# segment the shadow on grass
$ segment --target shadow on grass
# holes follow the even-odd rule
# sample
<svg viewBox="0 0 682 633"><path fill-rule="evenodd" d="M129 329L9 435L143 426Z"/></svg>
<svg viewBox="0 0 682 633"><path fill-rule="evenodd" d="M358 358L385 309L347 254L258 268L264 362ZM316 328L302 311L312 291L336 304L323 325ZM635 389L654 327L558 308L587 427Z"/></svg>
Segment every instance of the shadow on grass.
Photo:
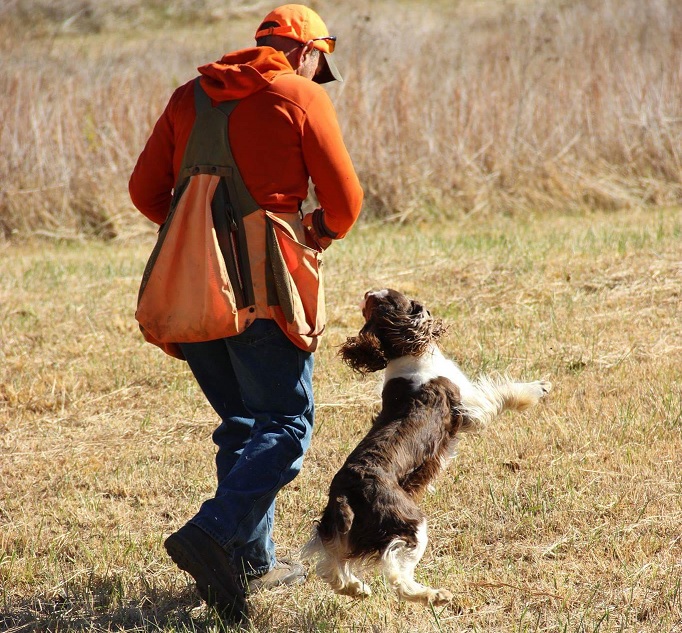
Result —
<svg viewBox="0 0 682 633"><path fill-rule="evenodd" d="M129 598L125 600L118 598L111 600L111 594L94 592L90 590L49 598L37 594L16 604L0 604L0 631L8 633L47 633L67 631L87 631L148 632L169 631L187 633L198 633L236 630L221 622L215 613L207 609L193 589L189 588L181 592L161 590L150 590L144 595Z"/></svg>

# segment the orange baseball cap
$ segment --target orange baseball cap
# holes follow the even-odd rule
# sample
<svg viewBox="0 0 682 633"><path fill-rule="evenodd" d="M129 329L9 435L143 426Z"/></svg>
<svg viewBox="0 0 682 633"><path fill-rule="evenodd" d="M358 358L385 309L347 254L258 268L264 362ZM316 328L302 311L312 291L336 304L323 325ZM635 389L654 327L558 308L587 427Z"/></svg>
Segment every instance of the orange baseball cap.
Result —
<svg viewBox="0 0 682 633"><path fill-rule="evenodd" d="M313 78L316 83L326 83L334 80L343 81L342 76L331 56L335 48L336 37L331 35L321 17L313 10L303 5L297 4L286 4L275 9L265 16L255 35L255 39L271 35L277 35L289 38L304 44L312 43L313 47L321 52L325 60L325 64L321 71Z"/></svg>

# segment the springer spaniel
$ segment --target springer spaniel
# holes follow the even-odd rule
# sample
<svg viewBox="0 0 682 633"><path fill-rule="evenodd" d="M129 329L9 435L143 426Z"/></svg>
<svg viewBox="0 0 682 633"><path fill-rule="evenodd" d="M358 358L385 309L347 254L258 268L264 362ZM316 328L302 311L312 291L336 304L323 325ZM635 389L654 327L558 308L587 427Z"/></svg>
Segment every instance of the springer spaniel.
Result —
<svg viewBox="0 0 682 633"><path fill-rule="evenodd" d="M507 408L521 411L533 406L551 390L551 383L544 381L520 383L483 377L472 383L454 363L443 356L435 342L444 331L441 321L433 318L423 306L393 289L366 292L362 307L365 324L356 337L348 338L340 351L343 360L354 370L362 374L385 369L381 409L368 433L351 454L331 482L328 504L302 552L304 558L317 560L316 572L336 593L356 597L369 596L372 590L353 573L368 563L378 566L389 585L400 599L438 606L450 601L453 595L447 590L427 587L414 580L414 571L424 553L427 543L426 517L417 504L422 492L455 455L458 433L482 427Z"/></svg>

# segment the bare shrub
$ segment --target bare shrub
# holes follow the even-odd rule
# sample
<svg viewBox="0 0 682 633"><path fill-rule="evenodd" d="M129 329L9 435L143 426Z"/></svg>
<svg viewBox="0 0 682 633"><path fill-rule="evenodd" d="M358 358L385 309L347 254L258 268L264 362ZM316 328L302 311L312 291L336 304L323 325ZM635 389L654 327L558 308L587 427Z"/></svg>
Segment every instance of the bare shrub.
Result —
<svg viewBox="0 0 682 633"><path fill-rule="evenodd" d="M93 33L131 28L171 26L201 23L210 20L226 19L258 7L246 0L121 0L114 3L103 0L5 0L0 10L0 16L15 27L35 36L58 33Z"/></svg>
<svg viewBox="0 0 682 633"><path fill-rule="evenodd" d="M577 0L566 2L541 0L519 3L460 3L407 6L397 16L392 4L328 3L317 7L340 39L337 54L347 82L330 88L349 147L366 192L365 216L403 220L459 213L504 213L551 209L606 208L677 204L682 200L682 101L682 6L675 0ZM40 230L111 235L140 225L127 199L126 182L136 158L173 88L194 76L197 66L235 48L251 45L252 24L271 4L124 0L113 6L100 0L14 0L0 8L0 49L4 53L0 80L0 231L6 236Z"/></svg>
<svg viewBox="0 0 682 633"><path fill-rule="evenodd" d="M679 147L682 139L682 106L678 97L682 83L682 4L666 0L646 2L583 1L559 4L547 1L514 7L507 4L483 16L458 10L444 17L442 11L415 10L405 19L387 15L356 18L352 32L349 86L341 92L338 106L351 138L353 156L368 186L375 212L408 215L430 201L471 211L505 211L513 208L584 207L620 208L629 205L678 203L682 197Z"/></svg>

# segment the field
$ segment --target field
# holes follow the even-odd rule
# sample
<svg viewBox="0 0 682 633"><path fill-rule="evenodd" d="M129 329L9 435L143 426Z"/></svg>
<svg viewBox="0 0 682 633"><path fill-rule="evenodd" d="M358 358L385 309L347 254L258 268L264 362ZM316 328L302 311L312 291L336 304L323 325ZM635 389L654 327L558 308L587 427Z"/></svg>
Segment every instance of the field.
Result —
<svg viewBox="0 0 682 633"><path fill-rule="evenodd" d="M261 633L621 633L682 633L682 317L682 6L673 0L461 1L316 3L348 44L337 51L347 82L330 90L368 198L360 224L326 253L328 326L315 366L316 429L301 475L278 498L276 537L280 556L297 552L321 510L332 475L365 431L378 405L380 375L361 379L340 363L335 351L362 324L358 304L366 289L391 286L417 297L449 326L442 348L470 374L507 372L518 379L551 379L555 389L544 404L524 414L505 414L482 434L463 438L459 455L423 504L429 517L430 544L416 576L455 593L453 605L433 610L397 602L377 578L368 578L376 595L362 602L335 596L312 574L302 587L253 596L250 631ZM11 0L0 7L0 433L0 632L219 632L226 627L202 608L190 582L165 555L162 542L214 491L212 431L217 421L185 366L143 342L133 317L138 284L155 232L129 205L125 180L172 87L192 77L197 65L250 42L254 23L271 5L211 0L121 0Z"/></svg>
<svg viewBox="0 0 682 633"><path fill-rule="evenodd" d="M349 149L366 192L365 216L398 219L455 217L462 212L479 214L524 213L547 209L574 211L682 205L682 4L675 0L413 0L348 0L316 4L339 37L338 62L346 77L344 84L329 87ZM0 5L0 121L0 236L14 238L37 232L54 236L95 235L108 238L139 233L126 192L127 179L152 127L173 89L196 75L196 66L219 58L225 51L252 45L255 25L265 11L263 3L219 0L9 0Z"/></svg>
<svg viewBox="0 0 682 633"><path fill-rule="evenodd" d="M682 327L680 319L682 211L663 210L481 221L472 218L441 226L402 227L366 224L327 252L329 330L317 358L315 387L318 411L314 441L301 475L280 496L276 531L281 552L293 551L303 542L322 504L330 477L365 430L377 401L378 379L358 380L335 356L336 347L361 326L357 303L365 289L389 284L417 296L450 326L443 347L470 373L507 371L521 379L549 378L556 387L545 405L526 414L507 414L483 435L464 438L458 459L425 502L432 538L418 576L454 590L455 605L436 612L398 603L373 579L376 596L361 603L332 595L315 576L297 590L254 597L254 631L378 631L409 633L417 631L679 631L682 620L681 565L682 482L680 478ZM186 576L174 568L162 549L162 539L191 515L213 486L211 433L216 421L184 366L141 341L133 319L137 284L150 244L142 240L107 244L95 242L5 246L0 259L0 353L2 357L0 404L1 627L9 631L217 631L213 619L199 612Z"/></svg>

